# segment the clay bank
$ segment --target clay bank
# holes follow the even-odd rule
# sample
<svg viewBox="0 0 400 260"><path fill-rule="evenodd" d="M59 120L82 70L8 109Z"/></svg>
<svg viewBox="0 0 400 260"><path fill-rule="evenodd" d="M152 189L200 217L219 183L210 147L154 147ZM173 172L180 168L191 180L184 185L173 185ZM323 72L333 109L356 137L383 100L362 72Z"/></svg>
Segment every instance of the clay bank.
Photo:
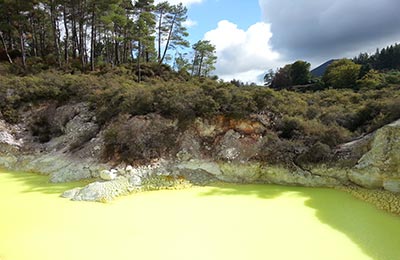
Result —
<svg viewBox="0 0 400 260"><path fill-rule="evenodd" d="M359 197L372 202L381 208L400 214L400 136L400 119L368 135L346 144L340 146L329 155L334 159L328 164L307 164L294 160L288 165L259 160L267 152L274 155L273 147L277 145L270 136L273 115L266 113L252 115L245 119L231 119L220 116L209 118L196 118L181 130L178 120L169 119L156 114L141 116L121 115L109 122L100 126L97 122L95 114L86 102L58 106L48 103L20 111L20 124L9 124L0 118L0 167L16 171L33 172L48 175L51 182L60 183L86 179L92 182L84 187L70 190L61 195L74 200L99 201L109 201L119 196L145 190L174 189L217 182L248 184L275 184L296 186L340 188L349 191ZM130 161L128 156L133 154L140 160Z"/></svg>

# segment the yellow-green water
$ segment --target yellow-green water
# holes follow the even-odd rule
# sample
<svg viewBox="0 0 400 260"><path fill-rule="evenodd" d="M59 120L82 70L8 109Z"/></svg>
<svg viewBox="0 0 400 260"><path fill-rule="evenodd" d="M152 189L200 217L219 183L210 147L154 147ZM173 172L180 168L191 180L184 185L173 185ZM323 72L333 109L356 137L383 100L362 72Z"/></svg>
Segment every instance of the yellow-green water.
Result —
<svg viewBox="0 0 400 260"><path fill-rule="evenodd" d="M222 185L184 190L151 192L128 196L107 204L70 201L59 197L60 192L80 184L49 184L46 177L27 174L0 172L0 260L123 260L127 259L150 260L240 260L282 260L331 260L396 260L400 259L400 218L378 210L366 203L357 200L345 193L335 190L253 185Z"/></svg>

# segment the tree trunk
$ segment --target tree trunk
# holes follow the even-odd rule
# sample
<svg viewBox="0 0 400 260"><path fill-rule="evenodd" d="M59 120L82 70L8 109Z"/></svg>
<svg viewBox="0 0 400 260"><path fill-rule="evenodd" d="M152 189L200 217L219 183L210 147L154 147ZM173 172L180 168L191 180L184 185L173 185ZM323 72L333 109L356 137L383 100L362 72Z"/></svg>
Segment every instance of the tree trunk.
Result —
<svg viewBox="0 0 400 260"><path fill-rule="evenodd" d="M131 56L131 61L135 60L134 59L133 46L133 44L131 40L129 43L129 52Z"/></svg>
<svg viewBox="0 0 400 260"><path fill-rule="evenodd" d="M29 19L32 33L32 44L33 54L36 58L37 56L37 41L36 28L34 18L32 13Z"/></svg>
<svg viewBox="0 0 400 260"><path fill-rule="evenodd" d="M192 78L195 74L195 67L197 56L197 52L195 51L193 60L192 65L192 69L191 74Z"/></svg>
<svg viewBox="0 0 400 260"><path fill-rule="evenodd" d="M39 38L40 54L43 59L46 55L45 54L45 45L46 31L44 29L43 24L40 24L40 31Z"/></svg>
<svg viewBox="0 0 400 260"><path fill-rule="evenodd" d="M50 17L52 26L53 38L54 42L53 42L56 54L56 58L58 65L58 67L61 67L61 61L59 43L59 38L57 30L57 18L55 13L55 11L56 13L54 0L52 0L50 3Z"/></svg>
<svg viewBox="0 0 400 260"><path fill-rule="evenodd" d="M25 36L23 32L20 32L20 44L22 59L22 61L24 69L28 68L27 67L26 64L26 60L25 43Z"/></svg>
<svg viewBox="0 0 400 260"><path fill-rule="evenodd" d="M82 70L85 70L85 46L84 27L84 9L83 2L82 0L80 4L79 17L79 56L81 64Z"/></svg>
<svg viewBox="0 0 400 260"><path fill-rule="evenodd" d="M95 69L95 37L96 33L95 22L95 8L96 6L94 1L92 8L92 20L91 37L91 52L90 59L91 67L91 71L94 71Z"/></svg>
<svg viewBox="0 0 400 260"><path fill-rule="evenodd" d="M137 63L137 70L138 78L138 82L141 82L141 71L140 64L141 48L141 41L139 41L138 44L138 48Z"/></svg>
<svg viewBox="0 0 400 260"><path fill-rule="evenodd" d="M159 60L159 64L163 64L162 63L164 60L169 47L172 34L176 19L176 14L175 14L173 19L171 23L171 25L169 31L167 42L165 47L164 52L160 61Z"/></svg>
<svg viewBox="0 0 400 260"><path fill-rule="evenodd" d="M8 49L5 41L3 36L3 32L0 31L0 35L3 46L7 57L11 65L13 62L8 52Z"/></svg>
<svg viewBox="0 0 400 260"><path fill-rule="evenodd" d="M73 48L72 53L73 59L76 59L77 57L77 50L79 47L78 41L77 24L76 20L77 16L76 6L74 4L72 7L72 17L71 15L72 21L72 34Z"/></svg>
<svg viewBox="0 0 400 260"><path fill-rule="evenodd" d="M65 35L64 50L64 59L66 64L70 63L69 62L69 53L68 49L69 37L68 22L67 18L66 3L64 3L63 8L64 27L65 31Z"/></svg>
<svg viewBox="0 0 400 260"><path fill-rule="evenodd" d="M204 56L204 55L202 52L201 55L199 66L198 74L199 78L201 75L202 67Z"/></svg>
<svg viewBox="0 0 400 260"><path fill-rule="evenodd" d="M162 24L163 10L161 10L159 19L158 32L158 58L157 58L159 63L161 63L161 44L162 30L161 28Z"/></svg>
<svg viewBox="0 0 400 260"><path fill-rule="evenodd" d="M119 49L119 43L117 39L115 39L114 44L114 52L115 58L114 56L115 60L115 65L119 65L120 64Z"/></svg>

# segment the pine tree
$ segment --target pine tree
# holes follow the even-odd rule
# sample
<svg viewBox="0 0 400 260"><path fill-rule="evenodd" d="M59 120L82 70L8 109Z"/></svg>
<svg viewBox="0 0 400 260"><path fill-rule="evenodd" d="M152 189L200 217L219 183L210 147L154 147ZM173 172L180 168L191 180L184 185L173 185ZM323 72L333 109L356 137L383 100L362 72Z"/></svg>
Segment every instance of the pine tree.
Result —
<svg viewBox="0 0 400 260"><path fill-rule="evenodd" d="M155 32L155 16L152 12L154 8L154 0L139 0L135 3L136 19L134 26L134 38L137 43L137 67L138 81L141 82L141 59L146 60L144 61L149 62L151 58L151 55L155 52L154 43L155 37L153 36Z"/></svg>
<svg viewBox="0 0 400 260"><path fill-rule="evenodd" d="M188 36L187 29L182 25L187 19L187 8L182 5L182 4L170 6L167 2L163 2L156 6L156 12L158 16L158 23L157 27L158 35L158 60L159 64L163 63L166 57L167 53L170 49L174 49L178 47L189 47L189 42L184 38ZM162 50L162 46L165 46L163 52Z"/></svg>
<svg viewBox="0 0 400 260"><path fill-rule="evenodd" d="M215 54L216 51L215 46L210 43L210 41L205 40L201 40L199 41L193 45L194 55L192 70L192 75L199 76L208 76L211 71L215 70L215 65L217 58Z"/></svg>

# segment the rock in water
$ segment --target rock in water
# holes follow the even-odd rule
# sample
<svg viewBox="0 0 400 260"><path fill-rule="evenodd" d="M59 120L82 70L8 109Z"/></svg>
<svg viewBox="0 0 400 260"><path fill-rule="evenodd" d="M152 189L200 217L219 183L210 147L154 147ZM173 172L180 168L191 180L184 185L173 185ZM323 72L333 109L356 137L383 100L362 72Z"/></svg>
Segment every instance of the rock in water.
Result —
<svg viewBox="0 0 400 260"><path fill-rule="evenodd" d="M100 172L100 178L104 180L114 180L117 176L118 171L114 169L110 170L104 170Z"/></svg>
<svg viewBox="0 0 400 260"><path fill-rule="evenodd" d="M61 196L61 197L66 198L72 199L80 192L82 188L73 188L75 189L65 191Z"/></svg>
<svg viewBox="0 0 400 260"><path fill-rule="evenodd" d="M110 201L117 197L122 195L127 194L131 191L131 186L129 182L126 178L120 177L114 180L102 182L96 182L92 183L81 189L73 195L72 200L79 201L90 201L105 202ZM71 191L70 194L75 193Z"/></svg>

